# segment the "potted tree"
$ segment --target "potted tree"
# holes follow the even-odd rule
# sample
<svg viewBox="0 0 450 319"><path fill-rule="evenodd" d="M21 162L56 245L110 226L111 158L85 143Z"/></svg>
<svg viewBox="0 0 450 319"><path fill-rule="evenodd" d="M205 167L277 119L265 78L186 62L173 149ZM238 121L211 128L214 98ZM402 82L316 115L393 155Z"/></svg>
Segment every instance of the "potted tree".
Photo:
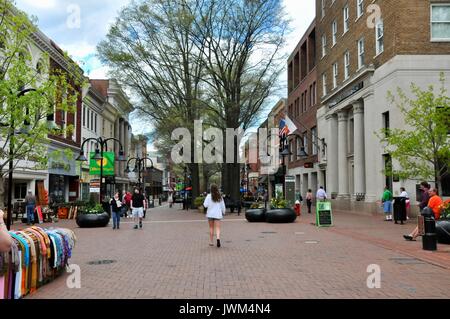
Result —
<svg viewBox="0 0 450 319"><path fill-rule="evenodd" d="M77 225L81 228L92 228L105 227L109 224L110 218L110 214L104 211L103 205L90 202L83 206L80 206L76 220Z"/></svg>
<svg viewBox="0 0 450 319"><path fill-rule="evenodd" d="M203 205L205 200L205 197L203 196L199 196L194 200L194 204L196 208L197 207L200 213L205 214L205 209Z"/></svg>
<svg viewBox="0 0 450 319"><path fill-rule="evenodd" d="M439 243L444 244L450 244L450 200L446 200L448 201L445 201L441 209L441 214L440 218L436 223L436 232L438 240Z"/></svg>
<svg viewBox="0 0 450 319"><path fill-rule="evenodd" d="M295 211L291 208L287 207L288 203L287 202L281 193L278 193L276 197L271 200L271 208L266 214L266 221L269 223L291 223L295 221L297 217Z"/></svg>

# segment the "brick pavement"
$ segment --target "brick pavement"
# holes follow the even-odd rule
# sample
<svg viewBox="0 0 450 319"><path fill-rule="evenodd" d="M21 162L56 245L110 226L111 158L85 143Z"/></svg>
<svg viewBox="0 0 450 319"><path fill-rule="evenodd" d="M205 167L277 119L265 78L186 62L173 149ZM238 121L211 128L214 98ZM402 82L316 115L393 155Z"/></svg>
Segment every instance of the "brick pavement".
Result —
<svg viewBox="0 0 450 319"><path fill-rule="evenodd" d="M315 220L312 215L304 215L295 224L248 224L243 216L231 215L223 223L222 248L208 247L208 229L204 216L194 211L185 212L175 208L162 207L151 210L142 230L133 230L129 220L123 221L121 231L114 231L110 228L94 229L77 229L74 221L62 221L56 226L74 228L78 239L71 262L81 267L81 289L68 289L66 285L66 275L45 286L30 298L134 298L210 299L259 298L285 299L345 298L352 299L377 298L450 298L450 256L449 247L439 245L439 251L435 253L422 252L420 242L405 242L401 236L414 228L413 223L403 226L382 222L382 216L364 216L341 212L335 214L336 227L319 229L310 224ZM380 265L382 273L382 289L368 289L366 283L368 275L367 268L371 263ZM97 260L115 260L112 265L91 265L87 263Z"/></svg>

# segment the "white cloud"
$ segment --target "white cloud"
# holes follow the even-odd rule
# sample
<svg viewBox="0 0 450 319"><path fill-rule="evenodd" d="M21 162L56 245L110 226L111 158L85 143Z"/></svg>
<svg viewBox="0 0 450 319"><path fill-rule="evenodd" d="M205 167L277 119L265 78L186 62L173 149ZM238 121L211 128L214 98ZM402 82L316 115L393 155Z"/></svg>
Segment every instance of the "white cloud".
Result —
<svg viewBox="0 0 450 319"><path fill-rule="evenodd" d="M56 0L23 0L21 1L32 7L43 9L47 9L54 8L56 5Z"/></svg>

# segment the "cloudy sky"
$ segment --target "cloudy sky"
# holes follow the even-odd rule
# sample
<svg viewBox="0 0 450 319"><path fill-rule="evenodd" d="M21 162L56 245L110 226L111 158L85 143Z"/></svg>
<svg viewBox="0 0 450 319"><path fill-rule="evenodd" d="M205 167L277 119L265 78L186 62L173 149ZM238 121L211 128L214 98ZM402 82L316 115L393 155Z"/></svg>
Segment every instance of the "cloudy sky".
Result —
<svg viewBox="0 0 450 319"><path fill-rule="evenodd" d="M129 0L16 0L16 4L19 8L38 19L38 25L43 32L65 50L78 62L90 78L107 78L107 69L103 67L96 57L96 45L107 34L109 26L114 20L121 8L127 4ZM315 0L284 0L286 11L292 20L291 27L293 31L288 38L288 44L285 49L288 54L293 50L303 34L314 18L315 12ZM142 133L145 129L134 125L133 132ZM283 96L273 97L274 101ZM285 74L280 81L285 81Z"/></svg>

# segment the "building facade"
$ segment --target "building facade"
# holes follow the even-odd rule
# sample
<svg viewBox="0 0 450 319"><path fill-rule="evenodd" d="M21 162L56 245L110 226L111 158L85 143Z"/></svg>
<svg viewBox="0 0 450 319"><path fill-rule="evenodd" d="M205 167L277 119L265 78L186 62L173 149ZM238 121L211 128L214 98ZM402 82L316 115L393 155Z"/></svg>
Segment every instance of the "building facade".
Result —
<svg viewBox="0 0 450 319"><path fill-rule="evenodd" d="M406 128L398 108L388 103L387 96L390 91L395 92L398 87L409 93L411 81L423 88L433 85L439 88L439 73L444 72L448 80L450 76L450 26L443 21L450 16L450 1L406 0L380 0L376 1L360 0L316 0L316 35L321 40L316 41L318 86L321 105L317 115L319 139L323 139L327 147L324 153L319 154L320 164L327 169L327 191L335 200L338 208L377 212L380 208L375 203L380 199L384 186L388 185L395 194L399 194L399 188L404 185L414 202L418 181L406 181L394 180L385 173L393 164L394 170L398 166L385 151L376 134L387 128ZM375 5L380 14L379 20L375 18L370 4ZM446 81L446 87L450 90L450 82Z"/></svg>
<svg viewBox="0 0 450 319"><path fill-rule="evenodd" d="M319 104L317 97L316 38L316 27L314 20L292 53L288 60L288 86L287 115L296 127L297 131L289 133L294 135L289 139L289 147L290 155L288 158L288 175L295 176L297 199L301 193L304 197L309 188L315 190L320 186L325 186L326 180L326 171L321 169L318 160L318 155L320 148L318 139L317 118L317 108Z"/></svg>

